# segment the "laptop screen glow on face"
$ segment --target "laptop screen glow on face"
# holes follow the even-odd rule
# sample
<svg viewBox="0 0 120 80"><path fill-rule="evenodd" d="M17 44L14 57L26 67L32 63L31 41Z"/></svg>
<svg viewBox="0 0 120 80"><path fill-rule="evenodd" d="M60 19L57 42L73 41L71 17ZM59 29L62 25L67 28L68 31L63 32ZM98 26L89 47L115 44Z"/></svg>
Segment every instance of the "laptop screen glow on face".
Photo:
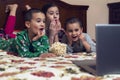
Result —
<svg viewBox="0 0 120 80"><path fill-rule="evenodd" d="M97 75L101 75L112 74L116 74L120 73L120 24L97 24L96 27L96 49L97 57L96 61L97 65Z"/></svg>

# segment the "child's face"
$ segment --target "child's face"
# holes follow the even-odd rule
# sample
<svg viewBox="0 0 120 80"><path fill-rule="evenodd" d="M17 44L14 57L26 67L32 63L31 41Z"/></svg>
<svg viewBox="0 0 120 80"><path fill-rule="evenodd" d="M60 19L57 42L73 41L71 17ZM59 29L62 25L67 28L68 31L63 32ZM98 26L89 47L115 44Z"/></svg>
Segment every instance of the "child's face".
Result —
<svg viewBox="0 0 120 80"><path fill-rule="evenodd" d="M66 27L66 32L68 39L70 39L72 41L77 41L78 40L80 35L82 32L82 30L79 24L80 23L75 22L77 23L71 23L66 26L67 28Z"/></svg>
<svg viewBox="0 0 120 80"><path fill-rule="evenodd" d="M27 27L31 33L36 34L38 34L39 31L39 33L44 32L45 28L45 15L44 14L40 12L41 13L33 13L31 21L28 22Z"/></svg>
<svg viewBox="0 0 120 80"><path fill-rule="evenodd" d="M50 7L47 11L46 15L48 23L49 22L50 22L54 20L56 21L59 20L59 11L57 7L55 5L54 7Z"/></svg>

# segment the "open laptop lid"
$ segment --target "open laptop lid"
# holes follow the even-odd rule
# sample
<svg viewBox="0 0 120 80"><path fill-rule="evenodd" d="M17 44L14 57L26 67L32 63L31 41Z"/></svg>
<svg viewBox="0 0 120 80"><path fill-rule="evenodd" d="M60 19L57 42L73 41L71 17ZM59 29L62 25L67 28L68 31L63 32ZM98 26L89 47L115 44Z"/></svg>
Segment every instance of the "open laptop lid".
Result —
<svg viewBox="0 0 120 80"><path fill-rule="evenodd" d="M96 64L97 62L97 75L101 75L112 74L116 74L120 73L120 24L97 24L96 27L96 46L97 60Z"/></svg>

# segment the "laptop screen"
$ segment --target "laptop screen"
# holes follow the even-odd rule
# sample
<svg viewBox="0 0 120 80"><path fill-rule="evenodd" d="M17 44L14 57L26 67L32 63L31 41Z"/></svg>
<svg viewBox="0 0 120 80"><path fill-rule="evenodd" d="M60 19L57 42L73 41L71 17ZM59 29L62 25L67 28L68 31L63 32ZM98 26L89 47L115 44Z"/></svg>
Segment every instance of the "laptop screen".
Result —
<svg viewBox="0 0 120 80"><path fill-rule="evenodd" d="M112 74L116 74L120 73L120 24L97 24L96 27L96 49L97 57L96 61L97 65L97 75L101 75Z"/></svg>

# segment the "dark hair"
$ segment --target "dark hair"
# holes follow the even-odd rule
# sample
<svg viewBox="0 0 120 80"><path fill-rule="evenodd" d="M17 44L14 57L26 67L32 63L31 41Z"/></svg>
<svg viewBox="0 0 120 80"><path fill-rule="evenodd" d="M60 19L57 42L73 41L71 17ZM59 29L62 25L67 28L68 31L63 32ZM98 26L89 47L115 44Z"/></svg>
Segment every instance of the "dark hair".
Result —
<svg viewBox="0 0 120 80"><path fill-rule="evenodd" d="M72 18L68 18L65 22L64 30L65 30L67 29L67 25L70 24L75 23L79 23L81 29L82 27L83 29L81 21L79 21L81 20L75 17L70 17Z"/></svg>
<svg viewBox="0 0 120 80"><path fill-rule="evenodd" d="M44 14L40 9L34 8L32 8L27 11L26 12L24 16L24 20L27 21L31 21L33 13L43 13Z"/></svg>
<svg viewBox="0 0 120 80"><path fill-rule="evenodd" d="M47 3L49 4L45 4L42 8L43 13L46 15L47 10L52 7L56 7L58 6L54 3Z"/></svg>

